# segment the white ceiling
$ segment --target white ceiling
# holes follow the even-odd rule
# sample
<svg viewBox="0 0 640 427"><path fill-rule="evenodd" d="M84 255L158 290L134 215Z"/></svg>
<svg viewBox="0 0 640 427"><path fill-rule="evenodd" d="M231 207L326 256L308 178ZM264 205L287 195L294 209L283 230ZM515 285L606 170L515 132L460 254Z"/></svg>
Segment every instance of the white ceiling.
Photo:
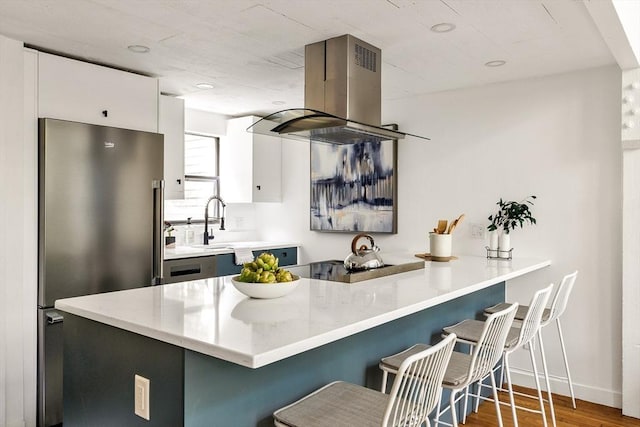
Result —
<svg viewBox="0 0 640 427"><path fill-rule="evenodd" d="M0 33L38 47L159 77L162 92L184 95L187 106L231 115L262 114L285 108L301 107L304 103L304 45L344 34L351 34L383 50L383 99L396 99L425 93L564 72L616 63L582 2L577 0L0 0ZM430 26L443 22L455 23L457 29L448 33L433 33ZM133 44L147 45L152 50L145 54L132 53L126 47ZM490 60L506 60L506 66L490 68L483 65ZM212 82L214 89L200 90L193 85L202 82ZM284 101L285 105L274 105L273 101Z"/></svg>

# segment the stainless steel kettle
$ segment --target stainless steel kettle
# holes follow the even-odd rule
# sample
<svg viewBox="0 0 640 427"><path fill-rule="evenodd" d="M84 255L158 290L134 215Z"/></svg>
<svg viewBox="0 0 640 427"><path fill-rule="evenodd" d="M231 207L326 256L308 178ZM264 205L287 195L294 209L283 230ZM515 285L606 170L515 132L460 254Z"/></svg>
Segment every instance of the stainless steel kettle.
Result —
<svg viewBox="0 0 640 427"><path fill-rule="evenodd" d="M374 239L369 234L361 233L354 237L351 244L351 253L344 259L344 267L349 271L359 271L382 267L384 264L381 257L378 253L380 249L379 247L375 245ZM371 246L370 248L365 245L363 245L357 248L357 243L359 239L364 237L368 239Z"/></svg>

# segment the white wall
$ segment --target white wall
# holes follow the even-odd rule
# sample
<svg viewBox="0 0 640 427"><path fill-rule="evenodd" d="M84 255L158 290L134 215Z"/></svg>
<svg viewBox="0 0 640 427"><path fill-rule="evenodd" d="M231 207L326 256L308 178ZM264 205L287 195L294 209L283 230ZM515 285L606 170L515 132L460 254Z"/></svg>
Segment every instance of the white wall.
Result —
<svg viewBox="0 0 640 427"><path fill-rule="evenodd" d="M229 117L219 114L195 109L185 108L185 131L202 134L216 136L221 136L226 134L226 121Z"/></svg>
<svg viewBox="0 0 640 427"><path fill-rule="evenodd" d="M621 158L619 118L620 71L616 66L547 77L434 94L385 104L385 122L397 122L404 131L432 137L432 142L400 141L398 152L399 212L398 235L374 235L382 250L404 250L414 253L428 251L427 234L440 218L453 218L463 212L468 216L454 236L454 253L484 255L485 241L470 238L470 223L488 225L487 216L492 213L499 198L518 200L532 194L539 196L533 210L539 225L512 232L515 257L549 257L553 263L549 269L509 283L509 299L527 303L534 291L576 269L581 271L565 319L565 334L578 398L620 407L621 373ZM309 144L285 139L283 150L283 203L279 205L256 204L263 238L296 240L304 243L301 253L301 262L346 256L352 235L309 232ZM553 333L547 341L551 374L562 374L559 349ZM528 367L526 358L515 359L515 366Z"/></svg>
<svg viewBox="0 0 640 427"><path fill-rule="evenodd" d="M615 9L627 38L631 49L636 59L636 64L640 64L640 1L617 0L613 0L612 3Z"/></svg>
<svg viewBox="0 0 640 427"><path fill-rule="evenodd" d="M36 407L35 403L36 299L36 179L35 120L25 121L22 117L35 117L35 58L33 53L24 52L22 43L0 36L0 139L0 224L3 224L2 243L0 247L0 426L35 426Z"/></svg>
<svg viewBox="0 0 640 427"><path fill-rule="evenodd" d="M621 135L623 151L623 232L624 237L622 252L623 263L622 276L622 328L623 414L640 418L640 358L640 330L637 325L640 321L640 288L638 284L640 280L640 224L638 220L640 216L640 117L632 113L635 108L640 108L640 88L634 88L634 83L640 82L640 68L623 71L621 90L621 118L622 130Z"/></svg>

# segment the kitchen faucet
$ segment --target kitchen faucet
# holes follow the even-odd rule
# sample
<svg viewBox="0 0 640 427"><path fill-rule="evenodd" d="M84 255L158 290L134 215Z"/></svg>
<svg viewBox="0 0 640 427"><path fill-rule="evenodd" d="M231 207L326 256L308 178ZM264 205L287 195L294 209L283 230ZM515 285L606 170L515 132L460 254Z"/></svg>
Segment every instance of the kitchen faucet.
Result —
<svg viewBox="0 0 640 427"><path fill-rule="evenodd" d="M204 236L203 240L204 245L208 245L210 239L213 239L213 236L209 237L208 226L208 221L209 217L208 212L209 205L212 200L217 200L222 206L222 214L220 218L220 226L219 230L225 231L225 211L226 205L222 198L216 195L214 195L208 199L205 205L205 215Z"/></svg>

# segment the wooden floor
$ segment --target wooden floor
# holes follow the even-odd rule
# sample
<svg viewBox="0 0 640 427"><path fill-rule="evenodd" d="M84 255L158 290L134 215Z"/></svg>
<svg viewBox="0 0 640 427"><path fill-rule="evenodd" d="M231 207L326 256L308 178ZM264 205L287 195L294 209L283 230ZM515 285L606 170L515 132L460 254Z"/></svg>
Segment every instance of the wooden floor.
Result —
<svg viewBox="0 0 640 427"><path fill-rule="evenodd" d="M623 416L620 409L612 408L580 400L576 401L577 409L573 409L570 398L553 394L553 399L555 410L557 427L631 427L640 426L640 420ZM465 426L480 426L489 427L498 426L494 403L490 401L486 401L480 404L479 413L468 415ZM535 426L543 426L541 414L533 413L518 409L517 413L519 425L524 427ZM510 407L506 405L501 405L501 413L505 427L514 425ZM539 408L537 400L516 396L516 404L535 409ZM516 390L535 395L535 390L518 387ZM551 416L548 410L548 404L544 404L547 414L548 425L551 427ZM506 393L500 393L500 400L507 403L509 399Z"/></svg>

